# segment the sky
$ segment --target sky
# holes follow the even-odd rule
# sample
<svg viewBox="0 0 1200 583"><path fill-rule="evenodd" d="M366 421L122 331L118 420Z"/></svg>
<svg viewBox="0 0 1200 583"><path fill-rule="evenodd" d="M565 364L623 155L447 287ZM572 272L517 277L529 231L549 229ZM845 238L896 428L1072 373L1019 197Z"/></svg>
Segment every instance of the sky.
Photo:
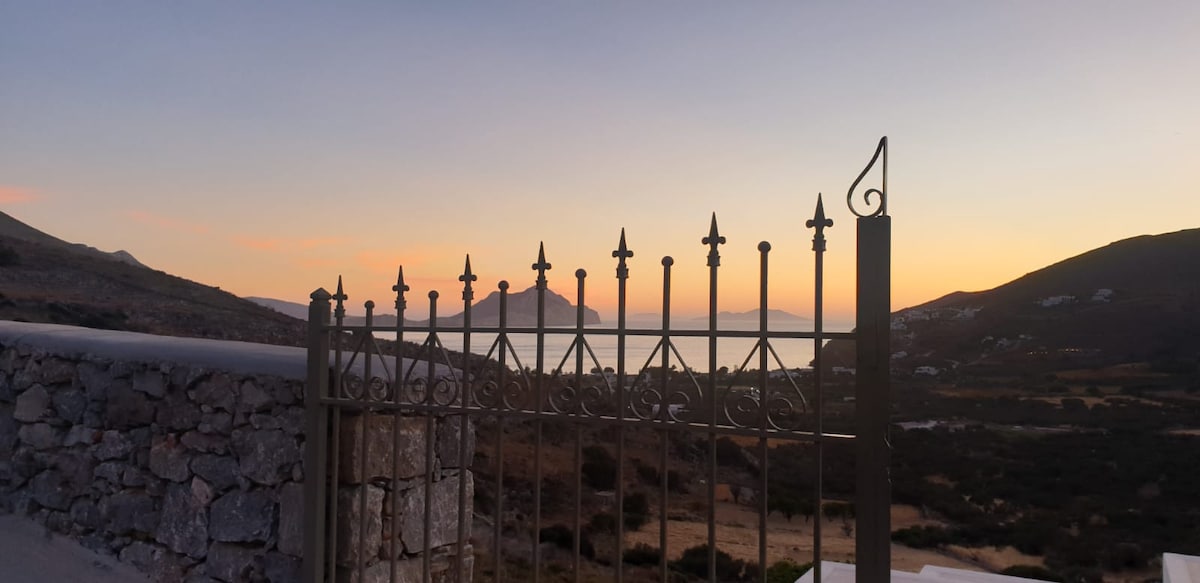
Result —
<svg viewBox="0 0 1200 583"><path fill-rule="evenodd" d="M412 313L424 311L429 289L457 303L464 258L470 253L478 299L504 278L518 291L533 284L538 245L545 243L551 289L574 298L576 268L587 270L587 303L610 315L615 305L614 250L623 227L630 247L630 310L659 310L663 255L673 256L672 307L678 314L697 314L707 307L706 234L714 212L722 235L721 309L740 311L756 307L760 241L770 241L770 306L806 315L813 311L811 216L819 192L834 226L827 231L825 302L833 319L853 314L855 225L845 194L884 134L889 138L888 210L893 223L893 308L915 305L957 290L985 290L1057 261L1123 238L1200 227L1195 174L1200 161L1200 3L1192 1L634 2L72 2L11 0L0 5L0 210L60 238L109 250L124 249L154 268L244 295L300 301L343 276L353 306L369 299L390 310L397 265L404 265ZM863 183L878 188L878 168Z"/></svg>

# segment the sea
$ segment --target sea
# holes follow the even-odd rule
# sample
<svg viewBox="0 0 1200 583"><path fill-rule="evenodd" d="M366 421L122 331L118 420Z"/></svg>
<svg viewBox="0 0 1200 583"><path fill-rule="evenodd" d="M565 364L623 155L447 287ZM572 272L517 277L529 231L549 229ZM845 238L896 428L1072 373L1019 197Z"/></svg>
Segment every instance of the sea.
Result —
<svg viewBox="0 0 1200 583"><path fill-rule="evenodd" d="M668 353L667 367L705 372L708 368L708 339L703 337L672 336L670 340L672 347L664 351L660 335L626 335L625 371L635 373L645 367L662 367L664 352ZM583 351L583 371L609 368L618 369L617 336L595 332L601 329L613 329L611 324L585 327L586 346ZM768 353L768 370L804 368L809 366L814 354L814 342L810 339L775 339L769 340L775 354ZM544 368L548 371L560 368L568 372L575 371L577 354L575 329L560 329L556 332L546 333L544 343ZM750 358L746 369L758 369L760 363L756 338L718 338L716 354L717 368L726 367L733 372ZM510 365L515 367L513 352L522 367L536 368L537 340L535 334L510 334L511 353L506 357ZM498 358L497 334L474 332L471 336L471 353ZM797 320L769 324L772 331L791 332L812 331L812 321ZM439 333L438 338L447 350L462 351L462 334ZM671 323L674 330L707 330L707 322L700 318ZM661 320L627 320L627 329L657 330L661 325ZM756 330L757 323L740 321L719 324L722 330ZM825 324L825 332L848 332L854 325L848 322L834 322ZM406 331L405 340L419 343L425 340L426 333ZM394 339L394 333L376 332L378 338Z"/></svg>

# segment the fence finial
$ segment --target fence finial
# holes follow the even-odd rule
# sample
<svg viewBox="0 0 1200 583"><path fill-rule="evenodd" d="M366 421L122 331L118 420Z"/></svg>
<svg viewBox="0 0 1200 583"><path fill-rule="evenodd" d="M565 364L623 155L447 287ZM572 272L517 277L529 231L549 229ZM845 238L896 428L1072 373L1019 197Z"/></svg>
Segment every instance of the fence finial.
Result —
<svg viewBox="0 0 1200 583"><path fill-rule="evenodd" d="M627 248L624 228L622 227L618 248L612 252L612 256L618 259L618 264L616 270L616 276L619 280L628 278L629 271L625 259L633 257L634 253Z"/></svg>
<svg viewBox="0 0 1200 583"><path fill-rule="evenodd" d="M467 254L466 257L464 270L463 274L459 276L458 280L464 282L464 287L462 295L464 301L469 301L473 299L473 291L471 283L477 280L477 276L472 273L469 254Z"/></svg>
<svg viewBox="0 0 1200 583"><path fill-rule="evenodd" d="M343 287L342 277L340 274L338 277L337 291L332 298L336 301L336 305L334 311L335 318L340 319L344 318L345 314L344 301L348 299L348 295L344 294Z"/></svg>
<svg viewBox="0 0 1200 583"><path fill-rule="evenodd" d="M395 304L397 310L404 310L406 307L406 300L404 294L411 289L409 286L405 284L403 274L403 268L401 264L398 269L397 283L391 288L397 294Z"/></svg>
<svg viewBox="0 0 1200 583"><path fill-rule="evenodd" d="M887 188L888 140L887 136L883 136L878 143L876 151L870 161L849 188L847 195L847 204L853 214L861 218L877 216L887 216ZM882 174L881 189L868 189L863 194L863 199L870 207L872 194L878 195L879 205L873 212L865 214L859 212L855 207L853 201L854 190L859 184L881 156L882 153Z"/></svg>
<svg viewBox="0 0 1200 583"><path fill-rule="evenodd" d="M824 228L833 227L833 220L826 218L823 206L822 196L819 192L815 211L813 219L806 220L806 228L816 228L813 240L813 251L825 251L825 239L823 233Z"/></svg>
<svg viewBox="0 0 1200 583"><path fill-rule="evenodd" d="M539 242L538 261L532 265L532 269L538 271L538 276L536 282L538 289L546 289L547 280L545 276L545 271L550 270L552 266L546 260L544 250L544 242Z"/></svg>
<svg viewBox="0 0 1200 583"><path fill-rule="evenodd" d="M719 235L715 213L713 211L710 227L710 231L708 236L702 239L702 244L709 245L710 249L708 256L708 261L707 265L710 267L715 267L719 266L719 254L717 250L717 245L726 243L726 238Z"/></svg>

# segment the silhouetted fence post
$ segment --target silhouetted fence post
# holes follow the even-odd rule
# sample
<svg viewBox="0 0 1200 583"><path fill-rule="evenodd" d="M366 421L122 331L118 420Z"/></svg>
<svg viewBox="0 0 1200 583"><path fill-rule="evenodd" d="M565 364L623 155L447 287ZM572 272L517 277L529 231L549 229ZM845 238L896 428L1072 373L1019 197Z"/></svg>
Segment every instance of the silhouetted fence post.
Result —
<svg viewBox="0 0 1200 583"><path fill-rule="evenodd" d="M328 414L327 409L321 406L320 400L329 394L329 364L330 344L328 328L330 321L330 294L322 288L311 293L308 320L308 348L306 393L304 398L306 416L305 479L308 483L304 490L303 579L304 583L317 583L324 581L326 489Z"/></svg>
<svg viewBox="0 0 1200 583"><path fill-rule="evenodd" d="M890 256L891 222L887 212L887 137L880 141L874 158L851 188L848 201L854 188L882 153L883 186L881 190L866 190L868 202L872 193L879 196L879 206L872 214L858 216L857 222L856 394L856 583L890 581L890 446L888 438L890 411Z"/></svg>

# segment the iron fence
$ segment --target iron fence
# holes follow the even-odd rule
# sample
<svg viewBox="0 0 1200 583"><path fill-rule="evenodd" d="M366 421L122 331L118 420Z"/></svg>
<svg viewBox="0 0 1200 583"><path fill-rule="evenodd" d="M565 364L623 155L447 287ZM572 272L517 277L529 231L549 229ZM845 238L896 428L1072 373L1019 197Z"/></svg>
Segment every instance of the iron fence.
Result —
<svg viewBox="0 0 1200 583"><path fill-rule="evenodd" d="M890 218L886 213L886 137L847 194L848 207L858 218L857 325L854 332L826 332L823 317L825 229L832 227L820 196L806 227L814 231L813 325L809 331L782 330L771 327L767 287L771 244L759 243L759 319L755 330L732 330L718 325L718 294L721 237L715 213L704 238L709 276L707 326L699 330L676 327L671 319L673 257L661 258L661 326L629 327L626 285L633 255L622 230L614 252L618 301L615 327L585 325L587 272L575 271L575 326L551 326L546 323L549 263L541 246L535 263L536 322L532 325L509 325L509 283L498 282L499 316L493 326L473 323L476 277L467 256L461 276L461 321L440 322L438 291L430 292L427 324L405 323L409 289L401 266L394 289L395 324L379 325L370 301L362 324L348 325L341 279L334 295L317 289L310 306L305 557L305 581L566 580L628 580L629 514L658 517L657 578L671 581L671 502L680 500L680 465L695 469L707 529L703 540L707 580L718 581L718 449L721 437L736 437L753 451L758 569L753 578L765 582L768 563L771 450L776 443L801 443L812 452L812 483L806 485L816 506L811 561L820 580L824 454L828 444L856 442L857 572L860 581L888 580L890 538L887 440ZM855 433L825 431L824 414L828 369L823 362L823 344L834 339L856 344ZM880 158L884 185L863 195L878 200L874 213L860 214L854 204L854 190ZM733 375L720 374L718 344L733 339L749 340L754 345ZM707 341L707 368L701 373L686 363L676 343L685 337ZM812 342L811 373L797 374L793 355L775 348L782 339ZM606 375L592 345L599 336L616 340L615 370ZM640 450L658 453L652 470L630 469L630 447L635 441ZM511 340L522 335L536 339L532 363L523 363ZM672 456L681 442L700 445L700 459L684 463ZM647 356L629 354L629 338L654 338L654 347ZM597 498L610 509L611 521L584 520L584 508L595 508ZM548 472L568 476L567 492L547 492ZM548 354L548 337L569 339L565 354ZM441 340L451 334L460 339L463 356L453 356ZM611 483L594 467L610 453L613 461ZM650 496L630 493L631 484L655 482ZM655 499L657 509L629 507L637 498ZM404 354L405 341L416 336L421 349ZM383 333L394 335L395 343L380 342ZM552 542L568 547L565 560ZM753 389L737 383L750 377Z"/></svg>

